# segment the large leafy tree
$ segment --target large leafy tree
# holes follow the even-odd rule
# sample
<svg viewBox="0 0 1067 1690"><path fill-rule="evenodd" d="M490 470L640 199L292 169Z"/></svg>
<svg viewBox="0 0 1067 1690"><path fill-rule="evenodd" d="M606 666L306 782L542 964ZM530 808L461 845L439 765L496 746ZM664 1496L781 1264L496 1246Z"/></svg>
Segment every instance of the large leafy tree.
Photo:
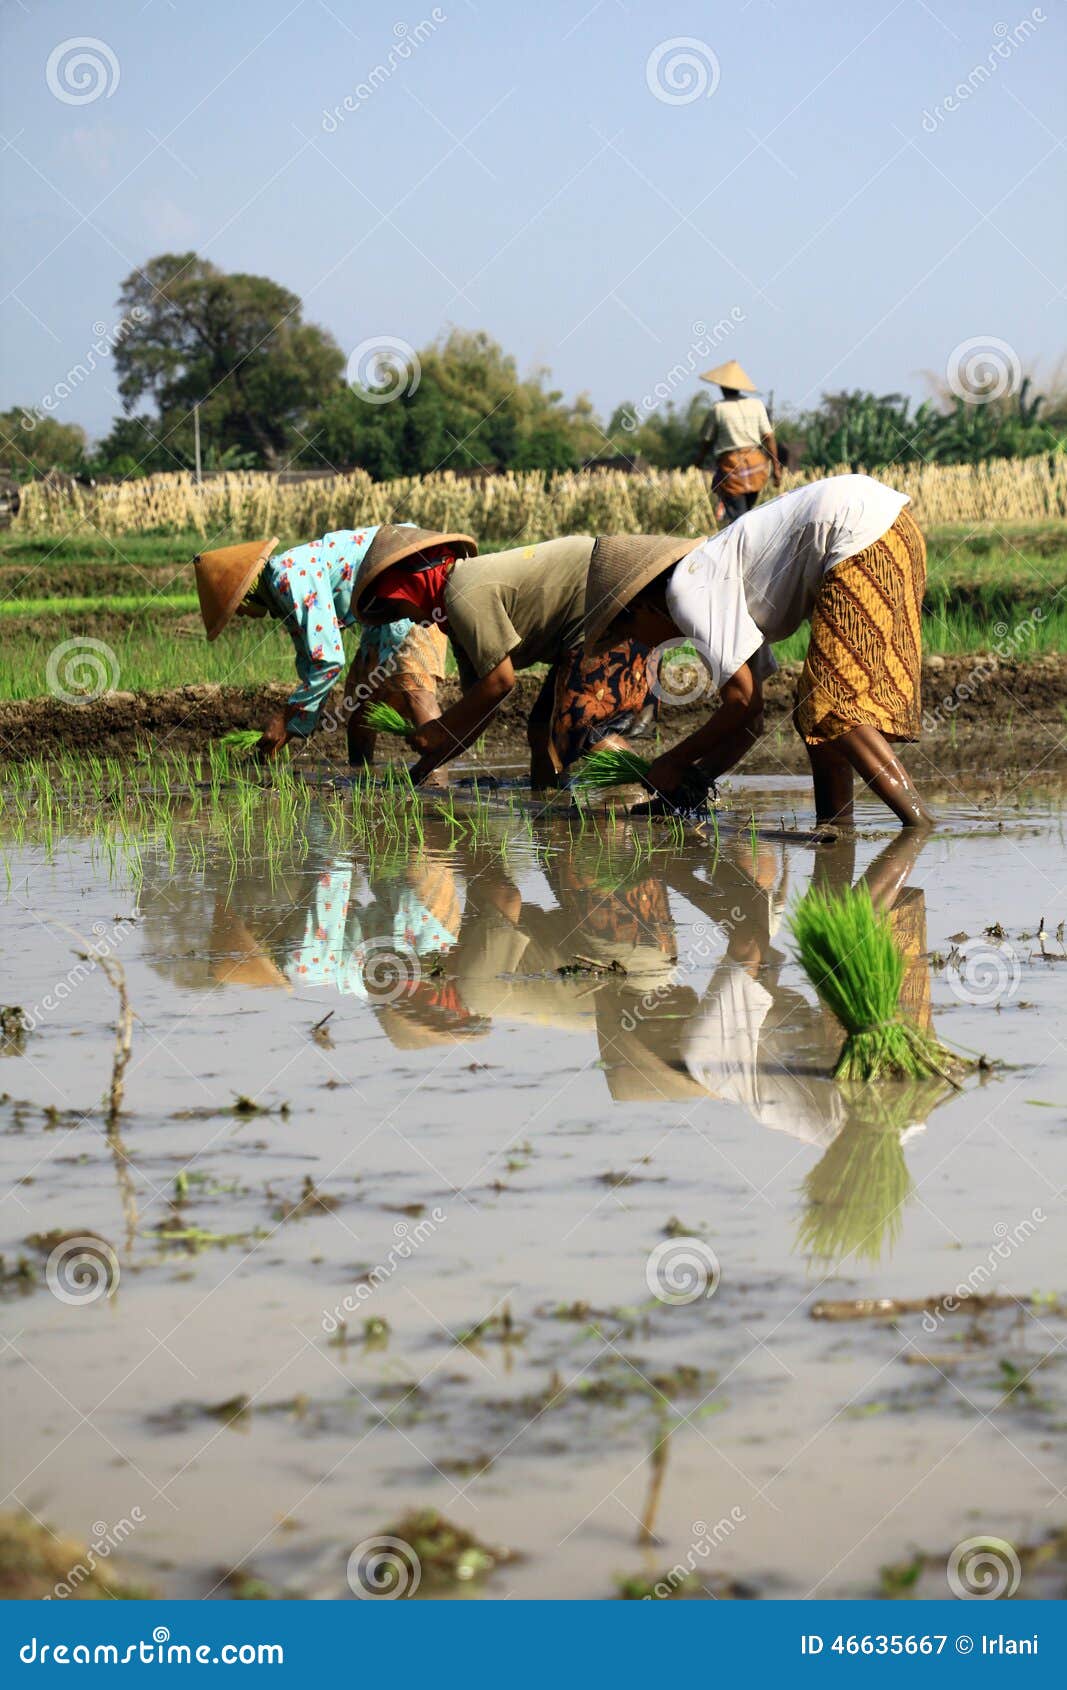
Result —
<svg viewBox="0 0 1067 1690"><path fill-rule="evenodd" d="M515 361L486 333L454 330L414 356L408 370L391 372L387 389L395 395L382 402L383 390L340 387L328 396L308 427L312 442L302 455L303 463L359 464L377 478L426 473L439 469L496 471L509 468L565 469L606 449L590 402L583 396L570 405L546 385L547 373L539 370L520 378Z"/></svg>
<svg viewBox="0 0 1067 1690"><path fill-rule="evenodd" d="M120 391L128 413L146 398L157 405L156 435L185 462L191 455L193 404L200 403L202 436L216 454L253 454L262 464L273 468L302 443L307 417L340 378L344 355L323 328L303 322L300 298L267 277L238 273L228 274L193 253L159 255L131 274L123 284L119 300L125 327L113 351Z"/></svg>
<svg viewBox="0 0 1067 1690"><path fill-rule="evenodd" d="M27 408L16 408L0 413L0 469L20 481L43 475L55 468L65 472L75 472L83 467L86 439L84 430L76 424L63 423Z"/></svg>

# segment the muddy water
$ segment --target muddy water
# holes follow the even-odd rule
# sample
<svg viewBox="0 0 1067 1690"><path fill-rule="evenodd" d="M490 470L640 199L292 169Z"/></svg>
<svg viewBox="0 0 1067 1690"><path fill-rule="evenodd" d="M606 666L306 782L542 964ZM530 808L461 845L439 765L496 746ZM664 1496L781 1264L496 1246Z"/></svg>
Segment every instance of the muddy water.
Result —
<svg viewBox="0 0 1067 1690"><path fill-rule="evenodd" d="M816 846L791 831L803 784L762 780L734 790L760 824L648 847L607 815L594 827L497 808L472 835L428 819L423 844L342 852L313 812L298 844L232 861L192 824L130 868L74 827L54 849L8 842L2 1001L23 1005L35 1025L0 1058L3 1252L8 1273L22 1255L40 1277L4 1285L5 1507L22 1506L83 1539L124 1520L126 1564L174 1596L221 1594L227 1569L253 1571L282 1593L345 1596L348 1553L423 1506L520 1555L484 1583L485 1597L613 1596L620 1576L655 1579L673 1565L762 1594L863 1595L879 1589L879 1569L986 1532L1025 1545L1067 1525L1062 1459L1065 1413L1063 1226L1067 1163L1067 962L1055 926L1067 916L1061 796L1034 791L995 811L958 791L921 851L890 835L869 809L856 843ZM783 913L815 876L832 885L868 878L908 954L907 1005L947 1040L1006 1065L956 1091L941 1083L845 1096L826 1078L837 1040L793 960ZM120 1137L107 1134L100 1102L111 1072L115 994L99 970L79 969L71 929L103 941L123 965L136 1018ZM831 1299L929 1297L962 1286L1019 1301L981 1313L833 1322L812 1313ZM63 1233L99 1235L119 1266L108 1288L45 1285L43 1262Z"/></svg>

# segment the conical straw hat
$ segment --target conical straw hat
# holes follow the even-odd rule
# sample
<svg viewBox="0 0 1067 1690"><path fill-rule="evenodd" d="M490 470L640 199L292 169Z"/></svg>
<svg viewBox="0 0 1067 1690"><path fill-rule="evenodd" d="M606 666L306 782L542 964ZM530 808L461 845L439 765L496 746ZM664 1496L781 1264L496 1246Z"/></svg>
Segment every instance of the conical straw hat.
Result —
<svg viewBox="0 0 1067 1690"><path fill-rule="evenodd" d="M249 587L279 544L277 536L264 540L258 540L198 554L193 560L201 612L209 641L215 640L234 614Z"/></svg>
<svg viewBox="0 0 1067 1690"><path fill-rule="evenodd" d="M237 984L253 987L279 987L292 990L291 984L242 920L228 909L217 904L213 916L210 948L212 953L211 972L214 979L220 983Z"/></svg>
<svg viewBox="0 0 1067 1690"><path fill-rule="evenodd" d="M649 582L704 543L702 538L638 535L599 536L594 545L587 578L584 621L586 654L597 651L604 634L614 620Z"/></svg>
<svg viewBox="0 0 1067 1690"><path fill-rule="evenodd" d="M756 385L736 360L731 360L703 373L699 379L728 388L738 390L758 391Z"/></svg>
<svg viewBox="0 0 1067 1690"><path fill-rule="evenodd" d="M426 552L450 548L463 557L477 555L477 541L469 535L426 530L417 527L400 525L384 525L379 528L366 553L357 573L353 597L353 605L358 616L366 622L365 601L373 596L370 590L378 577L391 567L409 558L413 559Z"/></svg>

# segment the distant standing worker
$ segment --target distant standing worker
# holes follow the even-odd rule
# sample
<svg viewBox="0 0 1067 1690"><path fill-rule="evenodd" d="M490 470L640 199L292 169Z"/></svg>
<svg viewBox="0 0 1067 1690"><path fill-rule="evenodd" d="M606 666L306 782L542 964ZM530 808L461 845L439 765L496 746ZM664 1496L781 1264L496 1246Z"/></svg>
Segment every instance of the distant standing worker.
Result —
<svg viewBox="0 0 1067 1690"><path fill-rule="evenodd" d="M696 462L701 468L710 452L716 461L712 485L721 502L727 524L752 509L771 473L776 487L780 486L782 470L771 422L762 400L755 396L754 384L734 359L703 374L701 379L721 386L722 399L711 407L701 440Z"/></svg>

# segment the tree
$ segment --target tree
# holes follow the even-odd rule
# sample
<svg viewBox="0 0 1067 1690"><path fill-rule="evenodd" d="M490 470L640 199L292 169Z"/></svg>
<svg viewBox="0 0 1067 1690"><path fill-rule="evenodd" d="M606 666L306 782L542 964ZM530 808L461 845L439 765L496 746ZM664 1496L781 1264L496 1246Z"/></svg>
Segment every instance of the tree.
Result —
<svg viewBox="0 0 1067 1690"><path fill-rule="evenodd" d="M565 469L604 449L604 437L586 395L567 405L560 393L547 389L545 370L520 378L515 361L486 333L454 330L415 355L407 369L392 371L387 385L379 389L342 388L327 394L308 426L309 444L300 457L303 463L357 464L378 478L451 469L496 471L511 468Z"/></svg>
<svg viewBox="0 0 1067 1690"><path fill-rule="evenodd" d="M340 378L344 357L332 338L320 327L302 322L300 298L268 278L240 273L227 274L194 253L157 256L127 278L119 294L124 328L113 349L120 391L127 412L147 396L158 406L157 436L183 460L192 461L192 405L200 403L203 438L220 454L235 450L274 468L302 439L308 415Z"/></svg>
<svg viewBox="0 0 1067 1690"><path fill-rule="evenodd" d="M16 407L0 414L0 468L20 482L42 475L55 468L70 473L83 468L86 440L85 431L76 424L62 423L31 408Z"/></svg>

